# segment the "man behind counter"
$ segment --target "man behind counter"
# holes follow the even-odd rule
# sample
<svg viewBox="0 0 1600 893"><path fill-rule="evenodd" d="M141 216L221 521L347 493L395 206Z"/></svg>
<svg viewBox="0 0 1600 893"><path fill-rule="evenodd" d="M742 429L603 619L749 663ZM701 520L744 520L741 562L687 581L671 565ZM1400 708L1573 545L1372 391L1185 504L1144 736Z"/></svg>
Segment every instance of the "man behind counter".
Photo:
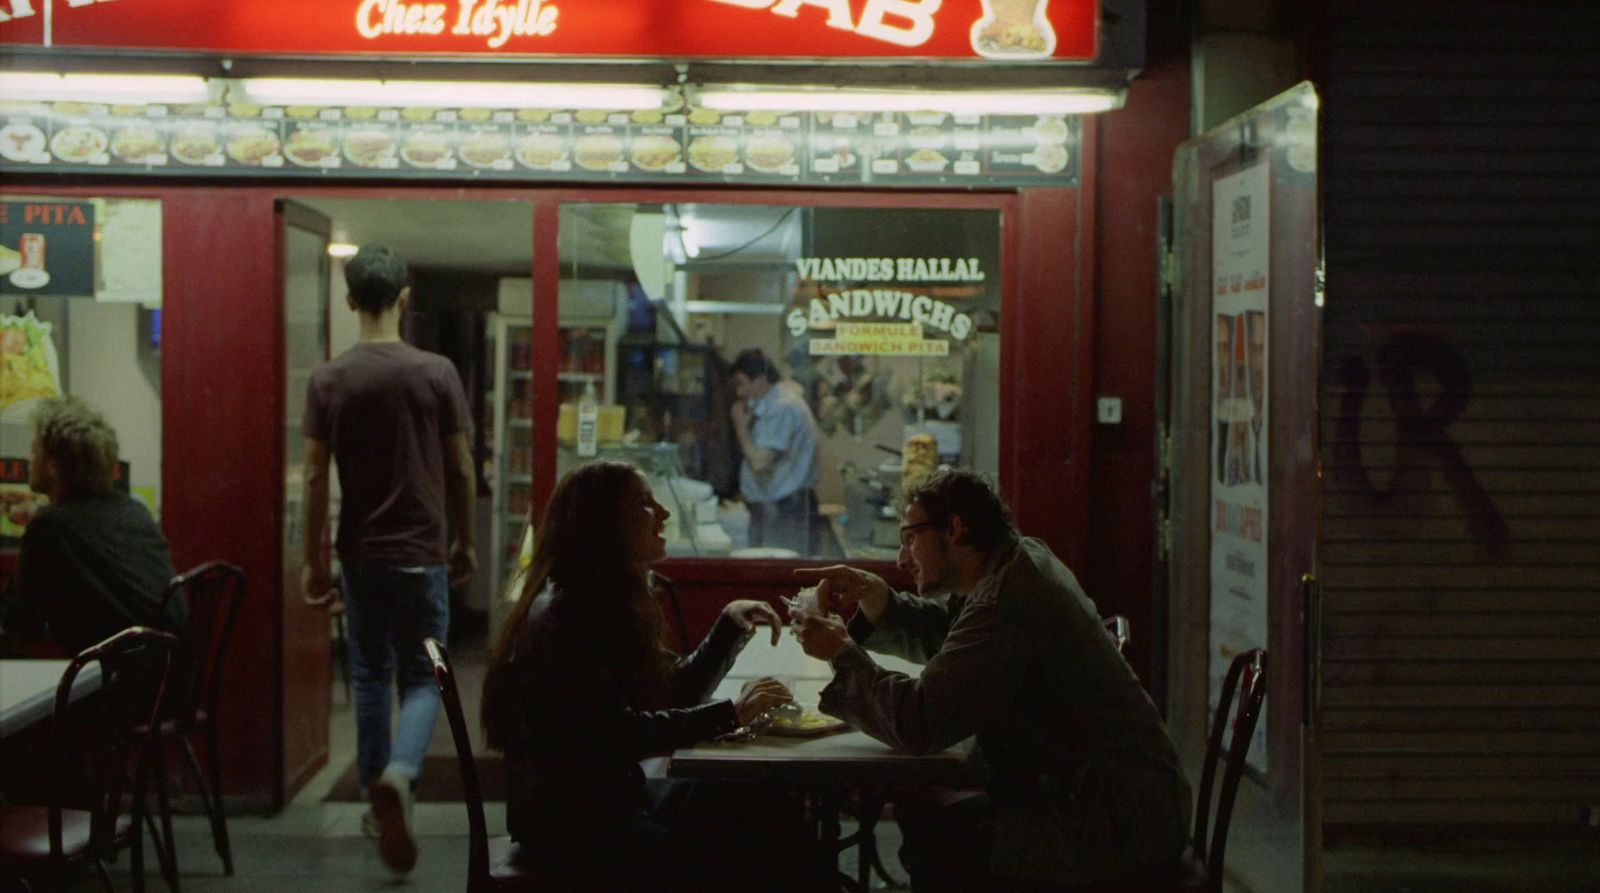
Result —
<svg viewBox="0 0 1600 893"><path fill-rule="evenodd" d="M750 545L788 548L800 555L812 555L811 530L816 513L816 500L812 489L817 479L818 451L816 422L803 398L779 383L779 372L761 350L753 348L743 351L733 360L731 378L737 398L729 412L743 458L740 469L740 491L750 511Z"/></svg>
<svg viewBox="0 0 1600 893"><path fill-rule="evenodd" d="M51 500L27 523L15 572L0 597L0 625L7 645L44 638L71 655L132 625L145 625L187 637L188 610L181 598L163 607L163 588L175 574L167 543L145 506L113 489L119 454L117 436L101 414L76 397L44 399L32 418L35 432L30 461L30 488Z"/></svg>

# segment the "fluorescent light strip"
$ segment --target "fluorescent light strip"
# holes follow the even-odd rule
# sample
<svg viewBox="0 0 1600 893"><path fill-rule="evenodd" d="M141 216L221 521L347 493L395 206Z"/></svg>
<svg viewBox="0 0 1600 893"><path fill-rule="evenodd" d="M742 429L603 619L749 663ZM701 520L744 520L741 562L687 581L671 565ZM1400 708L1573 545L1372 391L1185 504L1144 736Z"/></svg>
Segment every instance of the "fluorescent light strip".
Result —
<svg viewBox="0 0 1600 893"><path fill-rule="evenodd" d="M327 246L327 253L330 257L342 259L355 256L358 252L358 245L346 242L330 242Z"/></svg>
<svg viewBox="0 0 1600 893"><path fill-rule="evenodd" d="M188 75L70 74L27 72L2 72L0 76L0 97L15 100L76 100L80 101L180 103L203 102L210 98L210 89L204 77Z"/></svg>
<svg viewBox="0 0 1600 893"><path fill-rule="evenodd" d="M782 304L771 304L748 302L731 302L704 300L690 300L684 302L684 309L686 313L720 314L783 315L789 307Z"/></svg>
<svg viewBox="0 0 1600 893"><path fill-rule="evenodd" d="M1124 98L1120 91L1105 90L1041 91L911 91L781 90L725 88L702 89L697 95L698 104L709 109L725 111L750 110L778 111L889 112L939 111L957 114L1072 114L1101 112L1121 107Z"/></svg>
<svg viewBox="0 0 1600 893"><path fill-rule="evenodd" d="M335 105L579 109L587 108L612 110L661 109L665 91L657 86L615 84L537 83L269 78L251 78L238 82L244 96L251 102L272 105Z"/></svg>

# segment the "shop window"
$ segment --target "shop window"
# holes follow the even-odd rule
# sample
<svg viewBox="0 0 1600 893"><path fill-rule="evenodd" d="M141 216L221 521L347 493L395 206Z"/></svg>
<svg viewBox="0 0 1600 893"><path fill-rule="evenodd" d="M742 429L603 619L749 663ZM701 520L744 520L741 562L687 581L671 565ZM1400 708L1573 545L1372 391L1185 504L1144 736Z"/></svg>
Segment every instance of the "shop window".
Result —
<svg viewBox="0 0 1600 893"><path fill-rule="evenodd" d="M27 483L34 411L45 398L76 395L103 414L117 433L120 451L117 487L139 499L159 519L161 502L161 206L158 200L67 199L44 196L0 195L0 546L15 546L45 498L30 491Z"/></svg>
<svg viewBox="0 0 1600 893"><path fill-rule="evenodd" d="M669 555L738 557L895 558L902 489L942 464L997 472L1001 218L992 210L685 204L577 204L565 206L561 218L561 412L557 427L559 474L592 456L619 458L638 465L675 518L669 525Z"/></svg>

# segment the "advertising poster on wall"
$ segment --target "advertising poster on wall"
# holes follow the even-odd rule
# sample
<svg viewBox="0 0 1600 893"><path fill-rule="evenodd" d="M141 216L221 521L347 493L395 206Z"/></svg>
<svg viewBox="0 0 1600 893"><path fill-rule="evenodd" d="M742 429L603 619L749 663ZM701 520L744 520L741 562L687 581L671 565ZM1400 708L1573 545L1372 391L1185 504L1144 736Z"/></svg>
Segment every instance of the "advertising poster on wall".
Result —
<svg viewBox="0 0 1600 893"><path fill-rule="evenodd" d="M1269 271L1269 168L1264 162L1216 179L1213 183L1212 257L1214 336L1212 356L1212 417L1210 655L1208 700L1214 710L1226 671L1236 654L1268 644L1267 442L1267 322ZM1256 727L1247 764L1263 773L1267 771L1266 730L1270 724L1263 718Z"/></svg>

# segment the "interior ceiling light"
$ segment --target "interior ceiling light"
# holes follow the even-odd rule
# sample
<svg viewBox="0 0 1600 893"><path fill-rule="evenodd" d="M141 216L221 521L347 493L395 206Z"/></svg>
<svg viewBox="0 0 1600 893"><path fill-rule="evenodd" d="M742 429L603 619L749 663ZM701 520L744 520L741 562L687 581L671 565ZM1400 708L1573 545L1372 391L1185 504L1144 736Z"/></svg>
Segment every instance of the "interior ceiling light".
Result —
<svg viewBox="0 0 1600 893"><path fill-rule="evenodd" d="M958 114L999 114L1022 115L1095 113L1120 108L1124 100L1124 91L1101 89L980 91L874 91L823 89L766 89L753 87L709 87L697 92L698 105L718 111L759 110L768 111L909 112L931 111Z"/></svg>
<svg viewBox="0 0 1600 893"><path fill-rule="evenodd" d="M238 83L247 101L269 105L331 105L590 109L622 110L661 109L666 91L657 86L620 84L540 83L274 78L249 78Z"/></svg>
<svg viewBox="0 0 1600 893"><path fill-rule="evenodd" d="M204 77L188 75L69 74L12 71L0 73L0 97L17 100L76 100L80 101L178 103L204 102L210 98L210 89Z"/></svg>
<svg viewBox="0 0 1600 893"><path fill-rule="evenodd" d="M337 258L346 258L353 257L358 251L358 246L352 243L344 242L330 242L327 246L327 253L330 257Z"/></svg>

